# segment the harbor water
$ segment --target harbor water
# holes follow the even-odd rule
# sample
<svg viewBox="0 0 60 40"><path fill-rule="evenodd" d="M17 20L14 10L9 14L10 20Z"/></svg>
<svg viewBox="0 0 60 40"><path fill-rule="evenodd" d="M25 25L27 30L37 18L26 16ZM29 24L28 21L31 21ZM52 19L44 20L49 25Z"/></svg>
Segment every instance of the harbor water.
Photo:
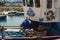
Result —
<svg viewBox="0 0 60 40"><path fill-rule="evenodd" d="M0 21L0 25L5 26L18 26L23 22L24 18L24 16L23 15L17 16L11 16L5 15L7 16L6 19L7 20L2 20Z"/></svg>

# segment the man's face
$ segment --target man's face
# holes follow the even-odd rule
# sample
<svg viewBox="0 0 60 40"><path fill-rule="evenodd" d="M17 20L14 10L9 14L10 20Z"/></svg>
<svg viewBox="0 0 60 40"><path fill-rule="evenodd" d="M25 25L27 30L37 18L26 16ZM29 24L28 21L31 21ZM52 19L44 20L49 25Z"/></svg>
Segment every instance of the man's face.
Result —
<svg viewBox="0 0 60 40"><path fill-rule="evenodd" d="M28 20L28 17L26 17L26 20Z"/></svg>

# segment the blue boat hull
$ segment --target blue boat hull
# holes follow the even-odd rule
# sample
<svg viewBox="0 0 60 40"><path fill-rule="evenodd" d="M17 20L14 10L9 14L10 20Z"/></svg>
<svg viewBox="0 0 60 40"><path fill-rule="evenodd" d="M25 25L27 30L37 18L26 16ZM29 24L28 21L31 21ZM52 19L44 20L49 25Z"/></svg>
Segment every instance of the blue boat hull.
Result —
<svg viewBox="0 0 60 40"><path fill-rule="evenodd" d="M2 15L4 16L0 16L0 20L6 20L6 15Z"/></svg>
<svg viewBox="0 0 60 40"><path fill-rule="evenodd" d="M48 28L47 35L50 36L55 36L60 35L60 22L55 22L51 23L40 23L40 25L42 25Z"/></svg>
<svg viewBox="0 0 60 40"><path fill-rule="evenodd" d="M22 13L17 13L14 15L18 16L25 15Z"/></svg>
<svg viewBox="0 0 60 40"><path fill-rule="evenodd" d="M35 27L36 28L39 26L43 26L48 28L47 32L47 36L55 36L60 35L60 22L53 22L49 23L39 22L31 20L31 22Z"/></svg>

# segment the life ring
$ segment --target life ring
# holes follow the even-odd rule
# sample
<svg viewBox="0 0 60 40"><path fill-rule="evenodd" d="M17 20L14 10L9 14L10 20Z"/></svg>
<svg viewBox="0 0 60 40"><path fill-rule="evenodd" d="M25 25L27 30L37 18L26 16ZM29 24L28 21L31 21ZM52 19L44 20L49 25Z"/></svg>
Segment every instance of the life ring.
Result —
<svg viewBox="0 0 60 40"><path fill-rule="evenodd" d="M55 15L53 11L51 10L47 12L47 16L46 17L48 21L51 20L55 19Z"/></svg>

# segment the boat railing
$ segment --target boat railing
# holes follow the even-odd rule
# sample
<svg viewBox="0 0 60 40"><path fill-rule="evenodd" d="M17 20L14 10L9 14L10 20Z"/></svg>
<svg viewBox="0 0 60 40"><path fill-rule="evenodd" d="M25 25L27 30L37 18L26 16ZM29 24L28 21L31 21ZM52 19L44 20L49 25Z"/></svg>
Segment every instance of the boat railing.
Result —
<svg viewBox="0 0 60 40"><path fill-rule="evenodd" d="M21 27L19 26L4 26L4 28L14 28L19 29Z"/></svg>

